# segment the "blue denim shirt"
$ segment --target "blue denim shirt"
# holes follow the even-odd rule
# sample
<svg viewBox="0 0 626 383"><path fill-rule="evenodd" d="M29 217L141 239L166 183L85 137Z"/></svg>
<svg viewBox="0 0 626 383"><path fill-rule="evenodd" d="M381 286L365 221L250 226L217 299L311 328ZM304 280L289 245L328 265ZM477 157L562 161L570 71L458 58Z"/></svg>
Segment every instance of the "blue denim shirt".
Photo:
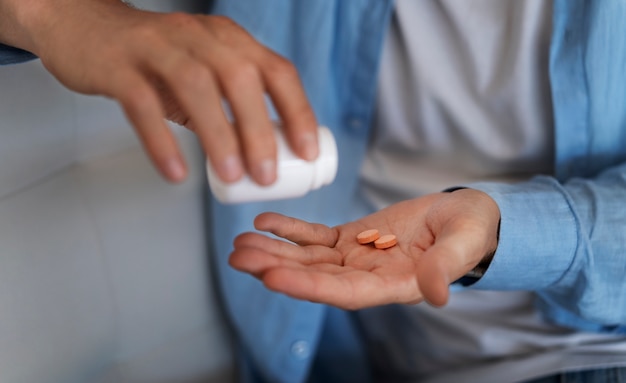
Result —
<svg viewBox="0 0 626 383"><path fill-rule="evenodd" d="M0 43L0 65L5 65L19 63L26 61L31 60L36 58L32 53L6 45Z"/></svg>
<svg viewBox="0 0 626 383"><path fill-rule="evenodd" d="M551 79L556 140L555 177L540 176L521 184L482 183L470 186L486 191L498 202L502 217L499 247L489 270L472 288L508 290L532 290L537 292L538 303L547 319L563 325L593 331L626 332L626 149L626 2L615 0L597 2L578 0L556 0L549 67ZM215 11L232 17L267 45L292 60L297 65L319 121L335 130L341 155L339 174L334 184L301 200L278 203L232 207L213 205L216 216L215 237L223 240L217 244L222 290L240 341L269 381L296 382L304 378L326 313L323 306L294 300L265 291L259 283L226 267L225 260L230 249L230 240L239 232L252 229L251 222L256 213L266 210L278 210L301 218L331 225L349 220L367 211L359 196L357 175L365 148L373 105L382 37L389 21L392 1L372 0L263 1L223 0L216 3ZM359 342L352 338L353 372L366 365L357 363Z"/></svg>
<svg viewBox="0 0 626 383"><path fill-rule="evenodd" d="M486 191L497 201L502 217L499 247L487 274L472 289L531 290L537 293L539 306L547 319L563 325L585 330L626 333L626 144L626 3L620 0L555 0L550 69L556 136L555 177L541 176L520 184L479 183L470 186ZM219 288L242 351L242 358L255 366L254 373L243 378L292 383L306 379L325 318L330 316L343 327L336 333L341 335L330 350L346 361L344 368L354 373L367 370L360 344L340 311L316 304L294 300L271 292L250 276L235 271L226 264L233 238L240 232L251 230L254 216L263 211L279 211L307 220L334 225L366 215L371 211L360 195L357 177L367 142L375 95L376 79L383 36L391 15L392 0L327 0L305 1L275 0L216 0L213 12L227 15L241 24L261 41L295 63L319 121L334 130L340 151L338 176L333 184L297 200L225 207L213 200L208 204L214 265ZM16 61L16 53L0 48L0 64ZM355 381L366 381L367 377L355 375Z"/></svg>

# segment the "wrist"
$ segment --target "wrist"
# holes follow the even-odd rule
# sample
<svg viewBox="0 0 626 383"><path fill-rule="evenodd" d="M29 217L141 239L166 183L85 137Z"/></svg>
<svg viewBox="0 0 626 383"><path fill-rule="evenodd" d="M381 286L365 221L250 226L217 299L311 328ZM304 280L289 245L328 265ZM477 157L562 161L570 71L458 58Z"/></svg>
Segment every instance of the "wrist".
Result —
<svg viewBox="0 0 626 383"><path fill-rule="evenodd" d="M58 31L67 30L71 33L71 25L73 21L87 23L88 15L93 14L98 17L97 11L86 13L87 8L97 10L93 7L104 6L129 7L121 0L0 0L0 42L18 48L29 51L41 57L45 48L52 42L60 38L65 39L64 32L59 33Z"/></svg>
<svg viewBox="0 0 626 383"><path fill-rule="evenodd" d="M469 271L462 277L455 281L454 283L458 283L464 286L468 286L478 281L486 272L492 261L497 249L500 233L500 224L501 220L498 212L497 225L495 231L495 244L490 252L489 250L481 259L476 266ZM450 193L469 189L466 187L450 187L442 191L445 193Z"/></svg>
<svg viewBox="0 0 626 383"><path fill-rule="evenodd" d="M39 30L45 31L47 24L53 22L54 18L53 11L56 5L50 3L63 3L47 0L2 0L0 3L0 41L5 44L35 53L37 52L36 36L40 34ZM57 9L63 8L61 4L57 4Z"/></svg>

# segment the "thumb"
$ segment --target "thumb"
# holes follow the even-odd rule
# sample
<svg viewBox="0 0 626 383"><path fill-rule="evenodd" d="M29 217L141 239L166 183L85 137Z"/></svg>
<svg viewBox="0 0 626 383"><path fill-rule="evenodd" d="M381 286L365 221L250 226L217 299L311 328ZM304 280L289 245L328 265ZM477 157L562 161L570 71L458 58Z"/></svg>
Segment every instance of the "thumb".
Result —
<svg viewBox="0 0 626 383"><path fill-rule="evenodd" d="M449 296L449 288L450 280L447 263L444 259L446 255L439 251L430 250L426 253L424 253L419 262L417 273L418 286L423 295L425 301L434 306L442 306L447 303Z"/></svg>
<svg viewBox="0 0 626 383"><path fill-rule="evenodd" d="M417 276L419 288L422 293L425 300L430 304L436 306L442 306L447 303L449 296L449 285L472 269L474 266L482 257L476 249L470 238L464 238L465 236L458 233L457 234L438 238L434 244L420 257L417 267Z"/></svg>
<svg viewBox="0 0 626 383"><path fill-rule="evenodd" d="M435 236L435 243L423 253L418 262L418 284L426 301L436 306L447 304L450 283L461 277L474 267L488 254L493 254L498 242L498 237L500 214L498 207L494 200L485 193L470 189L464 189L453 193L449 193L433 211L431 222L431 230Z"/></svg>

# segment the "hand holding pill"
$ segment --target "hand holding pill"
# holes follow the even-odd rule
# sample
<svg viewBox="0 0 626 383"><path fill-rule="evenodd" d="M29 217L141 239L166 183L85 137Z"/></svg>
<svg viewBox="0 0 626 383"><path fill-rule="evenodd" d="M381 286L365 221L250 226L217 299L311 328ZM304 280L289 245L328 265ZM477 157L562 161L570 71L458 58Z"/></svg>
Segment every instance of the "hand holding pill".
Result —
<svg viewBox="0 0 626 383"><path fill-rule="evenodd" d="M500 213L495 201L485 193L469 188L452 193L438 193L398 203L358 220L334 227L313 223L274 213L265 213L258 216L254 224L258 230L268 232L288 241L268 237L259 233L243 233L235 239L230 263L234 268L249 273L258 278L270 289L296 298L329 304L346 309L355 309L393 303L417 303L425 300L434 305L443 305L448 300L448 285L464 275L497 247L497 231ZM381 239L383 244L379 249L374 243Z"/></svg>

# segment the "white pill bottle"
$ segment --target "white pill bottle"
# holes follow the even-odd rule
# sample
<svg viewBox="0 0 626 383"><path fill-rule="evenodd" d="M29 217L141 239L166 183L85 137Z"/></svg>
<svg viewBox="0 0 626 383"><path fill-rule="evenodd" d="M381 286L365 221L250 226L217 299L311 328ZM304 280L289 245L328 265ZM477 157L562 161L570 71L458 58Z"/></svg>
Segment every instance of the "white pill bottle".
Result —
<svg viewBox="0 0 626 383"><path fill-rule="evenodd" d="M217 200L224 204L232 204L294 198L303 196L310 191L318 189L333 182L337 173L338 161L338 153L336 143L332 132L326 127L318 127L318 133L319 155L315 161L307 161L300 158L292 152L280 128L276 127L275 132L277 147L277 179L273 184L266 186L257 185L248 175L244 175L239 181L228 184L220 180L215 173L210 162L207 160L207 173L210 189Z"/></svg>

